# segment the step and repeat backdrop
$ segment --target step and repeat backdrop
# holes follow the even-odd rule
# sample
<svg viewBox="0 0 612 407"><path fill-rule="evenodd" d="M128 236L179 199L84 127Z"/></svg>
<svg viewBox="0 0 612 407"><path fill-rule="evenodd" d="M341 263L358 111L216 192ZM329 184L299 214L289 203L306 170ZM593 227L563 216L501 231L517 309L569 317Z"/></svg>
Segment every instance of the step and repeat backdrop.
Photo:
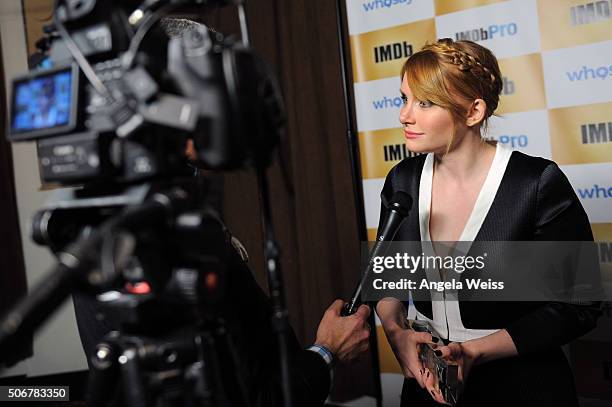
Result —
<svg viewBox="0 0 612 407"><path fill-rule="evenodd" d="M401 104L399 72L404 61L428 42L445 37L475 41L492 50L499 60L504 85L500 105L486 136L526 153L551 159L558 163L569 179L588 214L595 237L599 244L603 277L608 291L612 291L612 1L547 0L346 0L347 13L366 220L370 241L375 238L380 206L379 195L387 172L402 159L414 155L406 148L398 117ZM597 400L605 406L612 401L612 314L608 303L598 329L570 345L569 352L581 397ZM380 326L377 326L384 406L399 405L402 376Z"/></svg>

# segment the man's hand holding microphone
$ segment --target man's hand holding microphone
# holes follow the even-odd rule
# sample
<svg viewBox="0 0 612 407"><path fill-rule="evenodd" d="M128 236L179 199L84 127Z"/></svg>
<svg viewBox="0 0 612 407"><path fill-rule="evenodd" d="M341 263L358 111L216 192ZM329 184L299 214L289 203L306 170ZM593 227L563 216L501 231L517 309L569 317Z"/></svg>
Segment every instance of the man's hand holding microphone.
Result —
<svg viewBox="0 0 612 407"><path fill-rule="evenodd" d="M343 301L337 298L325 312L317 330L315 345L323 346L332 353L335 358L342 362L346 362L354 359L362 353L368 350L369 346L370 327L368 323L368 318L370 314L370 308L366 305L361 305L354 314L347 316L341 316L341 311L343 307Z"/></svg>

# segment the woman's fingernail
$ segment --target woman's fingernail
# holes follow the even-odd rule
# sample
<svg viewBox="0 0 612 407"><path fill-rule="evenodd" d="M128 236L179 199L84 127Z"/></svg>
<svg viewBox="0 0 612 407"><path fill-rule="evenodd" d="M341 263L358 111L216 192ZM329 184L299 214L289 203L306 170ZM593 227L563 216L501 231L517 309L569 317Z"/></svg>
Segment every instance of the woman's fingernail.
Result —
<svg viewBox="0 0 612 407"><path fill-rule="evenodd" d="M440 357L442 356L442 352L439 350L435 350L434 352L436 356Z"/></svg>

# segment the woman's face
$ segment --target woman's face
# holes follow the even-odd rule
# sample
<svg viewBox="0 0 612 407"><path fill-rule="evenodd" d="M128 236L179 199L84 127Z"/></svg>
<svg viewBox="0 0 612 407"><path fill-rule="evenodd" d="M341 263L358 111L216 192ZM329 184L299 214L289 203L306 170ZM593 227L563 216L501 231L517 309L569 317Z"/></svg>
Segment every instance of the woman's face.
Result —
<svg viewBox="0 0 612 407"><path fill-rule="evenodd" d="M400 110L399 119L403 126L406 143L408 149L416 153L438 152L442 153L446 151L451 140L455 124L449 111L428 101L417 100L412 94L407 82L406 75L404 75L400 89L402 94L403 104Z"/></svg>

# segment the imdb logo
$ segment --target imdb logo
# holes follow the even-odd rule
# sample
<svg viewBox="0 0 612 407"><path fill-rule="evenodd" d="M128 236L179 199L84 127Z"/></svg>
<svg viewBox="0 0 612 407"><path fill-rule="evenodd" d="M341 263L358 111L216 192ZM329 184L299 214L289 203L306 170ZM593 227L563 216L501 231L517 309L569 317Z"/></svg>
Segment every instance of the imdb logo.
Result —
<svg viewBox="0 0 612 407"><path fill-rule="evenodd" d="M548 110L552 159L561 165L582 164L612 162L612 102L607 103Z"/></svg>
<svg viewBox="0 0 612 407"><path fill-rule="evenodd" d="M503 75L502 80L502 94L507 96L515 94L516 87L514 81Z"/></svg>
<svg viewBox="0 0 612 407"><path fill-rule="evenodd" d="M503 75L503 84L500 102L497 112L501 114L518 112L532 110L538 110L546 108L546 103L542 62L540 53L535 53L512 58L508 58L499 60L500 69Z"/></svg>
<svg viewBox="0 0 612 407"><path fill-rule="evenodd" d="M581 127L582 143L585 144L612 143L612 122L603 122L599 123L594 123L582 124Z"/></svg>
<svg viewBox="0 0 612 407"><path fill-rule="evenodd" d="M375 63L378 63L400 59L404 60L413 54L413 50L412 45L404 41L400 43L395 43L379 46L374 48Z"/></svg>
<svg viewBox="0 0 612 407"><path fill-rule="evenodd" d="M417 154L407 149L402 130L397 128L363 132L359 132L359 141L361 160L362 176L364 179L373 178L385 178L391 168L403 159L417 155Z"/></svg>
<svg viewBox="0 0 612 407"><path fill-rule="evenodd" d="M592 2L570 7L570 15L572 26L581 25L594 23L612 18L612 1L604 1L600 1Z"/></svg>
<svg viewBox="0 0 612 407"><path fill-rule="evenodd" d="M538 7L539 22L541 34L541 45L543 50L547 50L570 47L578 45L594 43L612 39L612 0L591 1L577 0L538 0Z"/></svg>
<svg viewBox="0 0 612 407"><path fill-rule="evenodd" d="M399 77L402 65L407 58L420 49L428 42L436 42L435 19L427 19L382 30L373 31L351 36L350 41L354 82L362 82L394 77Z"/></svg>
<svg viewBox="0 0 612 407"><path fill-rule="evenodd" d="M411 151L407 149L406 144L402 143L403 144L397 144L385 145L383 146L384 154L384 162L393 161L399 161L403 159L408 157L412 157L418 155L418 154Z"/></svg>

